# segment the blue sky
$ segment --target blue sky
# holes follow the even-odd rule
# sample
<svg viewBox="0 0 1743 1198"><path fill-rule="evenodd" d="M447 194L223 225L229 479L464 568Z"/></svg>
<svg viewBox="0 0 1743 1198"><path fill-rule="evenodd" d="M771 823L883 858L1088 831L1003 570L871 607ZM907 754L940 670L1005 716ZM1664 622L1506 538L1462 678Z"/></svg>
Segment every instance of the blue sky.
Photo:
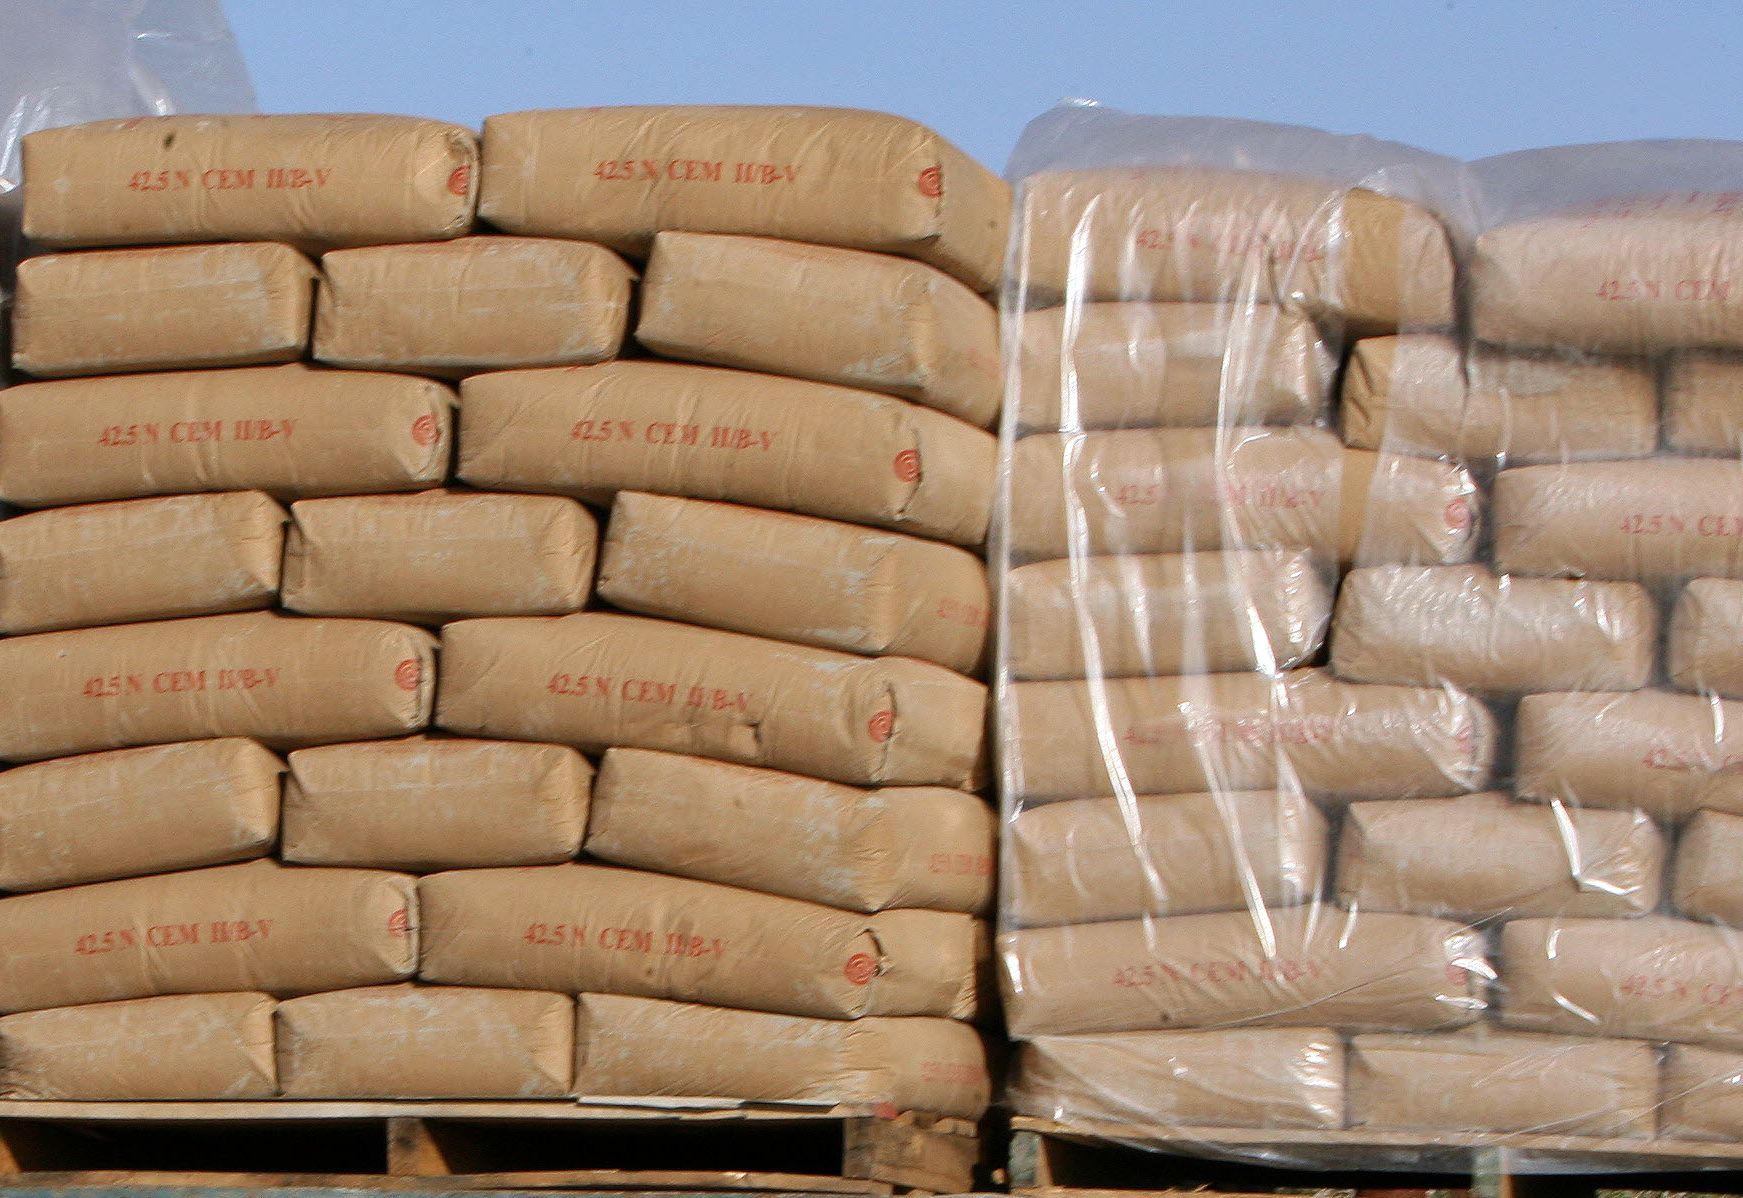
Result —
<svg viewBox="0 0 1743 1198"><path fill-rule="evenodd" d="M405 111L476 124L488 113L520 108L635 103L813 103L886 109L924 121L1000 169L1024 122L1066 95L1090 97L1136 111L1241 116L1376 134L1465 158L1545 144L1644 137L1743 137L1735 64L1743 47L1743 5L1705 0L1586 0L1271 0L1173 0L1060 3L891 0L881 3L779 0L758 4L549 0L226 0L264 110Z"/></svg>

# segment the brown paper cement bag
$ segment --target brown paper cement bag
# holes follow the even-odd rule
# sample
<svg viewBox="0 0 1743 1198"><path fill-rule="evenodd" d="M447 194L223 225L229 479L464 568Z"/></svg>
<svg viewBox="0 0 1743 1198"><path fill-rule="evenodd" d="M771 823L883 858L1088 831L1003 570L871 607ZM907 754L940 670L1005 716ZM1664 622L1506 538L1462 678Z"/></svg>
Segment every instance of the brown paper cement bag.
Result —
<svg viewBox="0 0 1743 1198"><path fill-rule="evenodd" d="M862 110L787 106L632 106L519 112L487 118L480 216L502 230L596 240L633 255L643 255L660 230L754 235L897 254L944 269L983 293L995 290L1001 274L1011 194L1005 183L934 132L906 118Z"/></svg>
<svg viewBox="0 0 1743 1198"><path fill-rule="evenodd" d="M1588 350L1631 353L1686 346L1743 345L1743 214L1732 193L1692 191L1688 193L1618 197L1575 210L1500 225L1480 234L1467 270L1475 336L1487 341L1523 345L1571 345Z"/></svg>
<svg viewBox="0 0 1743 1198"><path fill-rule="evenodd" d="M278 594L286 511L261 492L244 491L136 500L53 509L0 521L0 632L17 634L229 612L270 606Z"/></svg>
<svg viewBox="0 0 1743 1198"><path fill-rule="evenodd" d="M1347 1052L1349 1123L1356 1128L1434 1133L1526 1133L1650 1138L1655 1133L1658 1096L1657 1054L1651 1045L1635 1042L1509 1033L1484 1029L1441 1035L1378 1034L1353 1036Z"/></svg>
<svg viewBox="0 0 1743 1198"><path fill-rule="evenodd" d="M1733 699L1743 699L1743 610L1743 582L1722 579L1704 578L1691 580L1677 599L1669 623L1666 650L1666 672L1673 685L1700 692L1715 693ZM0 523L0 538L6 527Z"/></svg>
<svg viewBox="0 0 1743 1198"><path fill-rule="evenodd" d="M992 1097L984 1044L974 1029L952 1021L929 1018L826 1020L614 995L579 995L575 1092L584 1097L672 1098L724 1098L738 1101L919 1111L973 1120L984 1114Z"/></svg>
<svg viewBox="0 0 1743 1198"><path fill-rule="evenodd" d="M1665 1047L1659 1113L1659 1134L1665 1138L1732 1141L1743 1137L1743 1055L1690 1045L1672 1044Z"/></svg>
<svg viewBox="0 0 1743 1198"><path fill-rule="evenodd" d="M866 654L915 657L971 675L983 660L991 604L986 569L980 557L957 547L844 523L732 505L623 491L615 497L602 548L598 590L600 597L625 610L803 644Z"/></svg>
<svg viewBox="0 0 1743 1198"><path fill-rule="evenodd" d="M996 422L1002 398L997 311L967 286L927 265L881 254L758 237L663 231L655 237L641 289L636 341L660 356L801 378L901 396L983 428Z"/></svg>
<svg viewBox="0 0 1743 1198"><path fill-rule="evenodd" d="M310 995L281 1002L276 1017L278 1077L284 1097L292 1099L526 1099L559 1097L570 1092L574 1046L574 1001L566 994L401 984Z"/></svg>
<svg viewBox="0 0 1743 1198"><path fill-rule="evenodd" d="M606 751L593 792L585 847L589 856L622 865L711 881L865 913L901 906L985 914L994 896L995 813L982 798L942 787L887 788L867 791L797 775L660 752L615 748Z"/></svg>
<svg viewBox="0 0 1743 1198"><path fill-rule="evenodd" d="M692 754L859 784L972 786L980 771L987 688L933 664L898 658L867 658L644 618L598 612L565 617L461 621L444 628L438 725L451 733L566 743L591 752L615 745Z"/></svg>
<svg viewBox="0 0 1743 1198"><path fill-rule="evenodd" d="M1481 1016L1486 969L1481 933L1453 922L1408 915L1346 912L1318 905L1031 929L1001 936L1006 1010L1012 1036L1266 1024L1274 1026L1335 1026L1355 1030L1431 1030L1466 1025Z"/></svg>
<svg viewBox="0 0 1743 1198"><path fill-rule="evenodd" d="M1665 445L1672 451L1693 454L1737 455L1743 442L1743 402L1739 402L1739 390L1743 388L1743 359L1734 354L1683 352L1667 356L1663 369Z"/></svg>
<svg viewBox="0 0 1743 1198"><path fill-rule="evenodd" d="M1343 450L1337 548L1339 563L1363 566L1393 563L1418 564L1453 564L1471 560L1478 549L1482 493L1470 471L1457 463L1354 449Z"/></svg>
<svg viewBox="0 0 1743 1198"><path fill-rule="evenodd" d="M1624 917L1648 913L1658 908L1666 850L1663 835L1644 813L1517 804L1500 792L1449 798L1353 803L1346 812L1337 855L1338 899L1353 910L1412 912L1474 921L1531 916Z"/></svg>
<svg viewBox="0 0 1743 1198"><path fill-rule="evenodd" d="M1011 685L1004 713L1006 786L1009 794L1033 800L1076 798L1115 793L1104 743L1117 750L1123 787L1142 795L1268 789L1293 783L1311 796L1334 798L1434 797L1480 789L1489 778L1496 750L1495 720L1483 705L1451 687L1423 688L1350 684L1319 670L1302 670L1270 678L1253 673L1075 682L1030 682Z"/></svg>
<svg viewBox="0 0 1743 1198"><path fill-rule="evenodd" d="M475 376L463 384L459 476L479 488L567 494L601 504L623 489L733 502L867 524L973 546L985 539L995 472L996 439L980 429L898 399L800 380L671 363L642 361L540 371L517 371Z"/></svg>
<svg viewBox="0 0 1743 1198"><path fill-rule="evenodd" d="M1503 927L1499 944L1500 1015L1504 1024L1522 1029L1582 1035L1696 1042L1743 1048L1743 941L1733 930L1661 916L1627 920L1546 918L1516 920Z"/></svg>
<svg viewBox="0 0 1743 1198"><path fill-rule="evenodd" d="M458 236L471 228L476 201L477 137L469 128L401 115L165 116L96 122L30 134L23 147L24 171L31 184L25 199L24 227L29 240L50 247L216 241L285 241L313 247L433 240Z"/></svg>
<svg viewBox="0 0 1743 1198"><path fill-rule="evenodd" d="M1494 562L1498 572L1543 575L1568 575L1625 580L1656 581L1695 576L1743 578L1743 467L1736 461L1660 458L1645 461L1534 466L1502 471L1494 485Z"/></svg>
<svg viewBox="0 0 1743 1198"><path fill-rule="evenodd" d="M484 370L593 363L615 357L625 337L634 271L613 252L583 242L480 235L456 240L337 250L322 256L323 281L315 314L312 356L328 364L361 369L403 370L453 377Z"/></svg>
<svg viewBox="0 0 1743 1198"><path fill-rule="evenodd" d="M969 1022L977 1021L982 1011L982 978L990 973L991 943L987 923L963 913L914 909L880 911L867 917L881 956L880 989L874 1014L894 1016L944 1016Z"/></svg>
<svg viewBox="0 0 1743 1198"><path fill-rule="evenodd" d="M1279 1029L1244 1028L1209 1031L1112 1033L1075 1036L1039 1036L1020 1047L1011 1102L1018 1113L1061 1122L1100 1121L1128 1126L1296 1128L1339 1129L1344 1125L1344 1050L1341 1036L1325 1028Z"/></svg>
<svg viewBox="0 0 1743 1198"><path fill-rule="evenodd" d="M1004 595L1007 617L1003 663L1013 678L1023 679L1116 677L1258 670L1270 673L1301 666L1320 651L1330 621L1331 597L1325 578L1305 550L1234 550L1176 554L1079 557L1020 565L1005 574Z"/></svg>
<svg viewBox="0 0 1743 1198"><path fill-rule="evenodd" d="M1008 861L1005 906L1006 921L1022 926L1056 925L1100 920L1244 910L1251 905L1283 907L1318 898L1327 870L1327 820L1311 802L1290 791L1261 791L1073 800L1022 810L1009 821L1004 845Z"/></svg>
<svg viewBox="0 0 1743 1198"><path fill-rule="evenodd" d="M1519 702L1515 725L1515 791L1520 797L1540 801L1563 800L1574 806L1641 809L1658 818L1676 821L1704 807L1743 815L1743 704L1696 696L1647 690L1625 693L1531 695Z"/></svg>
<svg viewBox="0 0 1743 1198"><path fill-rule="evenodd" d="M434 692L435 638L419 629L375 621L305 619L261 612L50 633L0 640L0 760L25 761L104 749L213 737L251 736L274 748L400 735L421 729L429 720Z"/></svg>
<svg viewBox="0 0 1743 1198"><path fill-rule="evenodd" d="M274 1000L267 994L245 992L167 996L28 1012L0 1018L0 1095L10 1099L94 1101L217 1100L270 1099L278 1095L274 1062Z"/></svg>
<svg viewBox="0 0 1743 1198"><path fill-rule="evenodd" d="M1507 694L1536 691L1631 690L1645 686L1652 675L1658 639L1657 610L1649 594L1639 584L1497 576L1481 565L1430 566L1384 566L1351 570L1340 587L1331 639L1331 665L1337 674L1352 681L1425 686L1448 684L1482 693Z"/></svg>
<svg viewBox="0 0 1743 1198"><path fill-rule="evenodd" d="M324 495L417 490L441 482L449 460L453 392L435 381L383 374L330 371L292 364L239 370L178 372L42 382L0 391L0 498L26 508L189 492L258 489L282 499Z"/></svg>
<svg viewBox="0 0 1743 1198"><path fill-rule="evenodd" d="M414 880L403 875L376 871L287 868L271 860L119 881L0 899L0 1011L13 1012L155 995L255 989L281 996L389 982L412 976L418 960L418 921Z"/></svg>
<svg viewBox="0 0 1743 1198"><path fill-rule="evenodd" d="M307 347L317 278L314 264L290 247L271 242L41 255L20 263L16 280L12 344L14 368L42 378L132 371L256 365L297 360Z"/></svg>
<svg viewBox="0 0 1743 1198"><path fill-rule="evenodd" d="M28 891L227 863L269 854L279 834L281 760L258 744L241 738L222 738L61 758L0 772L0 891Z"/></svg>
<svg viewBox="0 0 1743 1198"><path fill-rule="evenodd" d="M418 872L474 867L548 864L569 860L578 852L587 820L592 767L578 752L565 746L418 737L404 740L332 745L290 753L284 801L281 858L290 863L399 869Z"/></svg>
<svg viewBox="0 0 1743 1198"><path fill-rule="evenodd" d="M1019 375L1015 401L1020 430L1067 432L1109 428L1285 425L1315 423L1324 416L1336 365L1332 350L1309 319L1285 308L1234 304L1151 303L1092 303L1027 311L1020 316Z"/></svg>
<svg viewBox="0 0 1743 1198"><path fill-rule="evenodd" d="M1738 862L1743 859L1743 816L1705 810L1697 812L1684 828L1677 846L1672 879L1672 899L1678 912L1690 918L1709 920L1734 927L1743 926L1743 877L1739 876Z"/></svg>
<svg viewBox="0 0 1743 1198"><path fill-rule="evenodd" d="M283 606L310 615L361 616L432 625L470 616L551 615L581 610L589 594L598 538L597 521L581 504L562 497L435 491L412 495L371 496L304 500L293 504L284 557Z"/></svg>
<svg viewBox="0 0 1743 1198"><path fill-rule="evenodd" d="M419 881L424 949L420 977L428 983L615 993L840 1019L899 1011L919 990L949 990L948 1000L926 1014L949 1015L974 961L949 961L950 977L910 978L911 962L897 960L879 938L872 917L709 883L592 865L566 864L516 869L465 870L433 875Z"/></svg>
<svg viewBox="0 0 1743 1198"><path fill-rule="evenodd" d="M1432 213L1408 201L1304 177L1255 171L1190 167L1049 171L1024 179L1017 219L1025 224L1021 268L1032 300L1071 296L1091 300L1293 303L1355 335L1392 330L1402 325L1445 327L1453 322L1453 265L1445 229Z"/></svg>
<svg viewBox="0 0 1743 1198"><path fill-rule="evenodd" d="M1475 349L1468 364L1457 343L1445 336L1420 334L1365 339L1355 344L1343 380L1341 407L1344 441L1352 447L1394 453L1516 464L1644 457L1655 450L1658 438L1657 382L1646 367L1612 360L1524 356L1486 348Z"/></svg>

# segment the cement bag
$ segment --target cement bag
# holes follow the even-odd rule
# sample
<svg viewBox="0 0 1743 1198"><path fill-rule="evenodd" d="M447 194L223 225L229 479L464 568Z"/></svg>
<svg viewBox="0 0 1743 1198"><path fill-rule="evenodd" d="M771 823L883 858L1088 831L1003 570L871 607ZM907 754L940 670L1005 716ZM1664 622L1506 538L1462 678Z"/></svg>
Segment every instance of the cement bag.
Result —
<svg viewBox="0 0 1743 1198"><path fill-rule="evenodd" d="M656 235L641 287L636 341L663 357L809 379L897 395L985 428L997 420L1002 394L996 310L966 285L932 267L886 255L765 238L664 231Z"/></svg>
<svg viewBox="0 0 1743 1198"><path fill-rule="evenodd" d="M5 969L0 972L0 1011L13 1012L167 994L252 990L283 996L390 982L410 977L418 965L418 916L413 878L388 872L288 868L270 860L113 882L0 899L0 941Z"/></svg>
<svg viewBox="0 0 1743 1198"><path fill-rule="evenodd" d="M582 1096L646 1098L723 1098L746 1102L921 1111L974 1120L985 1114L991 1095L985 1048L976 1030L954 1021L928 1018L827 1020L616 995L580 994L576 1040L575 1092Z"/></svg>
<svg viewBox="0 0 1743 1198"><path fill-rule="evenodd" d="M278 1005L277 1071L283 1097L299 1099L525 1099L561 1097L570 1091L574 1037L574 1004L566 994L403 984L353 989L289 999Z"/></svg>
<svg viewBox="0 0 1743 1198"><path fill-rule="evenodd" d="M1692 919L1708 920L1733 927L1743 926L1743 879L1739 878L1736 864L1743 849L1743 816L1705 810L1696 813L1683 829L1677 845L1672 876L1671 895L1676 911Z"/></svg>
<svg viewBox="0 0 1743 1198"><path fill-rule="evenodd" d="M1222 1030L1165 1032L1144 1031L1032 1037L1018 1049L1011 1101L1017 1113L1067 1123L1097 1121L1131 1126L1147 1124L1210 1127L1341 1129L1345 1122L1343 1039L1327 1028L1238 1028Z"/></svg>
<svg viewBox="0 0 1743 1198"><path fill-rule="evenodd" d="M1659 1131L1665 1138L1733 1141L1743 1135L1743 1054L1690 1045L1670 1044L1664 1051Z"/></svg>
<svg viewBox="0 0 1743 1198"><path fill-rule="evenodd" d="M911 907L981 914L991 903L994 887L995 815L983 798L943 787L890 787L869 791L792 774L662 752L612 747L605 752L593 791L585 848L589 856L616 864L726 884L862 912Z"/></svg>
<svg viewBox="0 0 1743 1198"><path fill-rule="evenodd" d="M1743 640L1736 632L1743 624L1743 582L1721 579L1703 578L1690 581L1675 601L1668 627L1665 668L1671 682L1681 688L1702 693L1715 693L1730 699L1743 698Z"/></svg>
<svg viewBox="0 0 1743 1198"><path fill-rule="evenodd" d="M1743 407L1734 400L1738 386L1743 385L1743 361L1734 353L1687 351L1668 355L1663 370L1664 410L1664 439L1667 448L1680 454L1736 455L1743 444Z"/></svg>
<svg viewBox="0 0 1743 1198"><path fill-rule="evenodd" d="M996 289L1004 256L1011 193L1002 181L931 130L902 117L858 110L783 106L630 106L518 112L486 118L481 217L503 230L598 241L635 256L645 255L657 231L672 230L771 237L908 256L949 272L982 293Z"/></svg>
<svg viewBox="0 0 1743 1198"><path fill-rule="evenodd" d="M0 1094L9 1099L99 1101L224 1100L269 1099L278 1095L274 1058L274 1000L267 994L242 992L167 996L27 1012L0 1018Z"/></svg>

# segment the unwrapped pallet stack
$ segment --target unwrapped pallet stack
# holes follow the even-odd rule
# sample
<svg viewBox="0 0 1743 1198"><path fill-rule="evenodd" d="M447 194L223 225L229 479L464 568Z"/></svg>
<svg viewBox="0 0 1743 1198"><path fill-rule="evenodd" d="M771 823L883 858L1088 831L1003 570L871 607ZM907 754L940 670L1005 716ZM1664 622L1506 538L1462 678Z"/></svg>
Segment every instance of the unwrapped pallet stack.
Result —
<svg viewBox="0 0 1743 1198"><path fill-rule="evenodd" d="M1734 190L1666 194L1665 177L1597 151L1548 152L1464 167L1399 147L1271 127L1061 110L1025 135L1007 319L1017 354L1003 462L999 742L1006 807L1000 972L1018 1054L1017 1111L1108 1136L1288 1159L1295 1145L1470 1145L1534 1134L1629 1142L1743 1138L1737 995L1743 969L1732 836L1737 639L1743 631L1743 475L1731 349L1741 348L1731 281L1743 260Z"/></svg>
<svg viewBox="0 0 1743 1198"><path fill-rule="evenodd" d="M1007 203L1002 184L918 125L874 114L802 109L634 109L514 114L469 130L390 117L156 118L42 132L26 140L26 232L43 252L20 269L13 363L34 380L0 394L0 499L29 510L0 529L0 837L0 1071L9 1094L60 1098L691 1098L873 1105L977 1118L990 1096L978 1015L995 821L982 798L986 574L975 553L988 523L1000 392L993 308Z"/></svg>

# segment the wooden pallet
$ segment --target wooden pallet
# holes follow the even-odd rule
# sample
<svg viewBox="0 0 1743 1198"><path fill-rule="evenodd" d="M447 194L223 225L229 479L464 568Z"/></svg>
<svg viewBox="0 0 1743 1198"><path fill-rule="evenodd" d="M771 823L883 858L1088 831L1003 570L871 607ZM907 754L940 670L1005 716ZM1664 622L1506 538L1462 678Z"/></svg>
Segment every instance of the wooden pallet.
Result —
<svg viewBox="0 0 1743 1198"><path fill-rule="evenodd" d="M872 1195L956 1193L971 1189L981 1143L975 1126L960 1120L844 1108L670 1104L610 1105L556 1101L446 1102L63 1102L0 1100L0 1193L16 1195L29 1188L198 1187L225 1189L342 1188L414 1193L492 1190Z"/></svg>
<svg viewBox="0 0 1743 1198"><path fill-rule="evenodd" d="M1227 1129L1074 1121L1068 1124L1017 1115L1012 1120L1009 1171L1012 1191L1040 1198L1131 1198L1134 1192L1232 1196L1318 1195L1322 1198L1424 1198L1446 1194L1509 1198L1595 1198L1599 1189L1609 1194L1737 1192L1743 1181L1724 1172L1743 1169L1743 1144L1516 1134L1499 1147L1492 1136L1437 1135L1429 1147L1421 1134L1397 1132ZM1261 1164L1261 1153L1280 1163Z"/></svg>

